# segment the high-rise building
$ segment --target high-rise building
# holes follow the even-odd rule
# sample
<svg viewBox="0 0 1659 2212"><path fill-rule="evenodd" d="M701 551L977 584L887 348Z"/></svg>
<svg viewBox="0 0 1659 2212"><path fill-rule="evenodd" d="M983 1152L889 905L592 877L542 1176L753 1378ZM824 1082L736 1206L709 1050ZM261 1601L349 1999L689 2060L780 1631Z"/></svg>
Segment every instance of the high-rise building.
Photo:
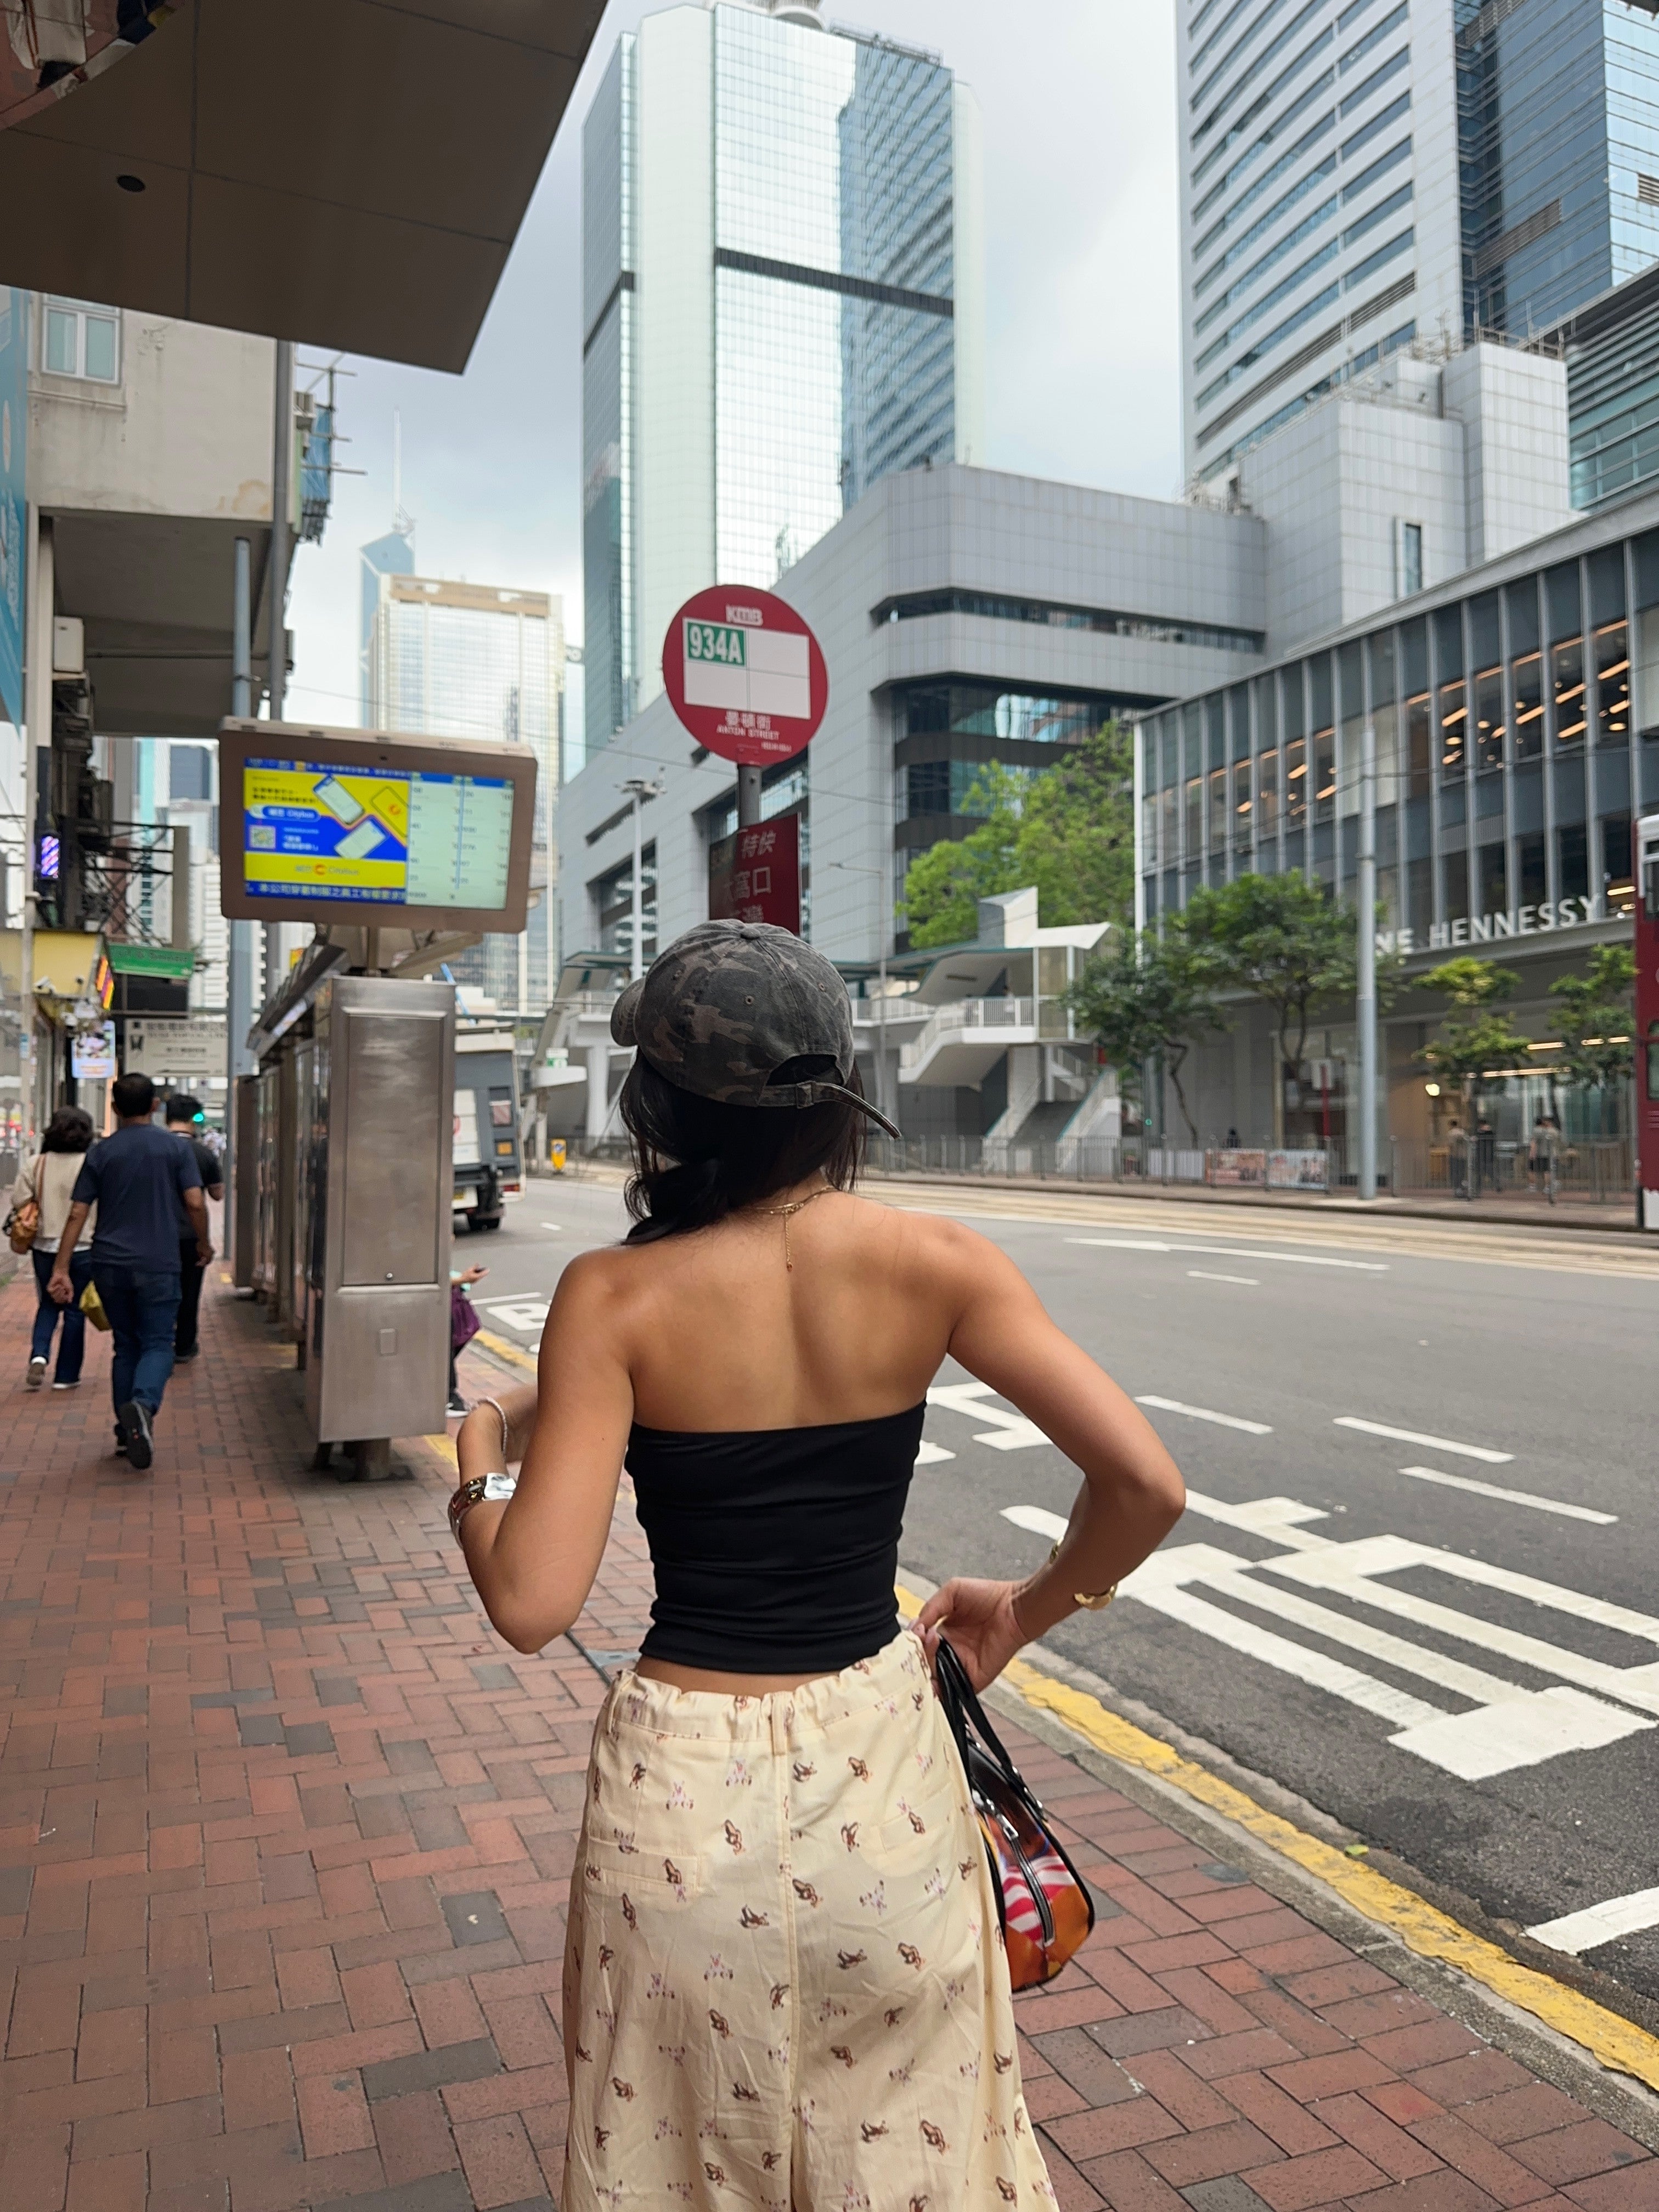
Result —
<svg viewBox="0 0 1659 2212"><path fill-rule="evenodd" d="M1659 259L1659 30L1644 0L1455 0L1455 40L1462 205L1466 324L1524 337L1543 330Z"/></svg>
<svg viewBox="0 0 1659 2212"><path fill-rule="evenodd" d="M361 616L359 649L361 716L364 726L374 726L372 708L371 661L374 619L380 602L381 576L414 574L416 567L412 524L400 515L394 528L384 536L360 548Z"/></svg>
<svg viewBox="0 0 1659 2212"><path fill-rule="evenodd" d="M878 479L898 470L983 456L983 285L978 107L939 58L820 22L816 0L754 7L718 0L665 9L620 40L589 113L584 133L584 511L586 748L589 757L659 690L659 643L678 605L715 580L769 587Z"/></svg>
<svg viewBox="0 0 1659 2212"><path fill-rule="evenodd" d="M1213 484L1277 427L1415 338L1453 344L1488 330L1524 338L1659 258L1659 28L1643 0L1179 0L1178 52L1185 452L1189 473Z"/></svg>
<svg viewBox="0 0 1659 2212"><path fill-rule="evenodd" d="M1185 444L1188 471L1211 482L1312 399L1424 332L1462 330L1456 100L1451 56L1451 0L1179 0L1178 59Z"/></svg>
<svg viewBox="0 0 1659 2212"><path fill-rule="evenodd" d="M505 589L381 571L370 631L367 726L387 731L529 744L538 763L531 884L537 899L521 935L492 934L450 964L457 981L489 995L502 1011L529 1015L544 1011L558 963L553 890L558 690L563 665L562 600L546 593Z"/></svg>

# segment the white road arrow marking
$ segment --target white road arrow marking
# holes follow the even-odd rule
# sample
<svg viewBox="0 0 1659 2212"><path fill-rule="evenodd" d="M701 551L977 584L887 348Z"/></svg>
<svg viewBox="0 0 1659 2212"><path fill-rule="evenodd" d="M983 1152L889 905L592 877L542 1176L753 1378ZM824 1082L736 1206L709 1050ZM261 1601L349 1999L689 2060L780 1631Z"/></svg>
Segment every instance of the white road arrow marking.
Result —
<svg viewBox="0 0 1659 2212"><path fill-rule="evenodd" d="M1058 1540L1065 1535L1069 1524L1065 1517L1041 1508L1018 1505L1001 1509L1001 1516L1025 1531Z"/></svg>

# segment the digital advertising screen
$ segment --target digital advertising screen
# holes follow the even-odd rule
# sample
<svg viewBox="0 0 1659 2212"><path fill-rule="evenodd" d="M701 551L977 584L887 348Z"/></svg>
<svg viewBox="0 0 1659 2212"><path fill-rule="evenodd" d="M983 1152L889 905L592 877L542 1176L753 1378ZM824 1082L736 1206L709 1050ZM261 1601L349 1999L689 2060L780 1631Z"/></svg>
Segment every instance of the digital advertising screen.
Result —
<svg viewBox="0 0 1659 2212"><path fill-rule="evenodd" d="M221 792L228 850L222 863L222 902L227 915L320 919L394 927L468 917L473 926L513 933L523 927L535 763L526 747L511 761L499 749L425 746L393 742L290 744L283 740L325 736L268 724L244 724L222 732Z"/></svg>

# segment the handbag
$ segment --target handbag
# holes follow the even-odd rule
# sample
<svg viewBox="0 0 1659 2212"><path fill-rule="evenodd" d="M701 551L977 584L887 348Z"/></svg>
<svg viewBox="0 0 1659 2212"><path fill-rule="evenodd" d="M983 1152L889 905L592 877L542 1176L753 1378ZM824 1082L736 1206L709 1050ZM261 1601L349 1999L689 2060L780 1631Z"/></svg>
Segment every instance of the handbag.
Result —
<svg viewBox="0 0 1659 2212"><path fill-rule="evenodd" d="M94 1282L88 1280L77 1302L79 1310L91 1325L100 1331L108 1332L112 1326Z"/></svg>
<svg viewBox="0 0 1659 2212"><path fill-rule="evenodd" d="M943 1637L937 1648L936 1677L940 1701L966 1771L972 1805L985 1839L1013 1991L1038 1986L1053 1979L1079 1949L1095 1926L1096 1912L1091 1894L1053 1832L1047 1815L992 1727L960 1659Z"/></svg>
<svg viewBox="0 0 1659 2212"><path fill-rule="evenodd" d="M463 1286L458 1283L451 1283L452 1352L458 1352L477 1334L482 1325L478 1316Z"/></svg>
<svg viewBox="0 0 1659 2212"><path fill-rule="evenodd" d="M9 1213L5 1225L10 1249L21 1256L31 1252L39 1233L40 1216L39 1192L44 1156L36 1158L35 1192L13 1206Z"/></svg>

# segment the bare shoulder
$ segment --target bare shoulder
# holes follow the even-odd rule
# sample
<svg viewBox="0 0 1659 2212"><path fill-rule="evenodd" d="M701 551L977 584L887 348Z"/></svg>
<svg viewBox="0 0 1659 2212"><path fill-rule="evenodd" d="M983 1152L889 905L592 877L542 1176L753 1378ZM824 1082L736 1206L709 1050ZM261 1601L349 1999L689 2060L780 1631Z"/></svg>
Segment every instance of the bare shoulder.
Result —
<svg viewBox="0 0 1659 2212"><path fill-rule="evenodd" d="M620 1246L589 1250L571 1259L561 1272L554 1298L567 1317L574 1312L598 1314L614 1308L626 1298L636 1277L637 1253Z"/></svg>
<svg viewBox="0 0 1659 2212"><path fill-rule="evenodd" d="M871 1220L872 1233L884 1237L890 1243L899 1264L967 1287L1021 1279L1015 1265L996 1244L966 1224L949 1216L908 1207L892 1206L861 1195L857 1202Z"/></svg>

